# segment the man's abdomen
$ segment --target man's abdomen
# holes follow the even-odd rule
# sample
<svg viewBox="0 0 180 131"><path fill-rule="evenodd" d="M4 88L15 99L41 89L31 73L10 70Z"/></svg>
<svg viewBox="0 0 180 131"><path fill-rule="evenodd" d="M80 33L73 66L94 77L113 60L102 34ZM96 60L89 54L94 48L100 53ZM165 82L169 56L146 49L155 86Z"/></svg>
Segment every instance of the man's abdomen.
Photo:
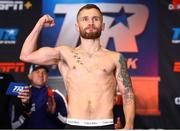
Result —
<svg viewBox="0 0 180 131"><path fill-rule="evenodd" d="M68 108L68 118L79 119L84 119L88 120L97 119L108 119L113 118L112 107L113 109L113 98L111 98L112 96L107 97L109 96L103 97L104 96L98 97L93 95L91 96L87 95L83 95L83 97L79 96L74 97L76 98L71 98L69 99Z"/></svg>

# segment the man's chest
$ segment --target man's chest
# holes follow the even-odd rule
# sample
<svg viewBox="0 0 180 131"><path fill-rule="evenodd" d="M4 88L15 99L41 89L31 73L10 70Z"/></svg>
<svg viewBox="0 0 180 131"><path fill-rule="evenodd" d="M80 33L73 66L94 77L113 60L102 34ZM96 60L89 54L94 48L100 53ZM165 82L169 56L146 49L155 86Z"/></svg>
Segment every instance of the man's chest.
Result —
<svg viewBox="0 0 180 131"><path fill-rule="evenodd" d="M86 54L74 53L67 61L70 69L74 70L78 70L78 71L82 70L86 70L88 72L98 72L107 73L112 71L115 67L113 60L109 57L107 57L107 56L103 54L104 55L99 54L93 55Z"/></svg>

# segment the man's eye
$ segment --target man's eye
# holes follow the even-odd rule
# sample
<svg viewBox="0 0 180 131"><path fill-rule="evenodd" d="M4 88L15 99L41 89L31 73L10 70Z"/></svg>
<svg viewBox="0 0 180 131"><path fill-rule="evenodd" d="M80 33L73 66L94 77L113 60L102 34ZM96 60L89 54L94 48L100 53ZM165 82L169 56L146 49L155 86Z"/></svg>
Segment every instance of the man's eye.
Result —
<svg viewBox="0 0 180 131"><path fill-rule="evenodd" d="M94 18L95 21L98 21L98 18Z"/></svg>
<svg viewBox="0 0 180 131"><path fill-rule="evenodd" d="M95 22L96 21L99 21L101 19L98 17L94 17Z"/></svg>
<svg viewBox="0 0 180 131"><path fill-rule="evenodd" d="M89 19L85 17L86 18L81 19L84 21L87 21Z"/></svg>

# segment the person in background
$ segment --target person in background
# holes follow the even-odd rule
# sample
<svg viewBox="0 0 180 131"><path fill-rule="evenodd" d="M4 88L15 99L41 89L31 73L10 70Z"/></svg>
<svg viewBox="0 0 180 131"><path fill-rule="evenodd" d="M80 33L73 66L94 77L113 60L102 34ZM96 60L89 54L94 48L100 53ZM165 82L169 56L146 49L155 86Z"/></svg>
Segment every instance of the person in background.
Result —
<svg viewBox="0 0 180 131"><path fill-rule="evenodd" d="M9 86L10 82L15 82L15 80L13 76L9 73L3 73L1 69L0 72L0 129L11 129L11 118L9 110L9 106L11 102L14 106L16 113L24 114L24 113L29 111L30 107L29 104L29 100L30 96L29 93L29 89L25 90L22 90L20 94L17 96L7 95L6 92Z"/></svg>
<svg viewBox="0 0 180 131"><path fill-rule="evenodd" d="M120 92L117 92L115 97L113 110L114 118L114 128L116 129L120 129L125 126L125 117L123 111L123 107L122 96Z"/></svg>
<svg viewBox="0 0 180 131"><path fill-rule="evenodd" d="M29 85L31 93L31 97L30 99L32 104L31 109L31 111L26 115L29 117L26 117L20 128L21 129L63 129L65 124L58 119L58 115L59 113L62 115L66 116L65 100L61 94L61 93L54 89L48 86L48 68L44 66L38 65L31 70L33 71L29 73L28 77L30 81L30 85Z"/></svg>

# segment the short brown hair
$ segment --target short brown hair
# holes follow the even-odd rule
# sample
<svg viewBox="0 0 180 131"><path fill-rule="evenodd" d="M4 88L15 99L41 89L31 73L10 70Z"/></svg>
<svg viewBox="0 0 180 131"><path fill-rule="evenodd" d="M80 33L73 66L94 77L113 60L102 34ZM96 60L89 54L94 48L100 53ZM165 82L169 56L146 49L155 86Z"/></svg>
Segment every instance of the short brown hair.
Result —
<svg viewBox="0 0 180 131"><path fill-rule="evenodd" d="M97 9L100 13L102 16L102 13L99 7L94 4L86 4L86 5L80 8L77 14L77 19L79 15L82 10L87 9L93 9L91 8Z"/></svg>

